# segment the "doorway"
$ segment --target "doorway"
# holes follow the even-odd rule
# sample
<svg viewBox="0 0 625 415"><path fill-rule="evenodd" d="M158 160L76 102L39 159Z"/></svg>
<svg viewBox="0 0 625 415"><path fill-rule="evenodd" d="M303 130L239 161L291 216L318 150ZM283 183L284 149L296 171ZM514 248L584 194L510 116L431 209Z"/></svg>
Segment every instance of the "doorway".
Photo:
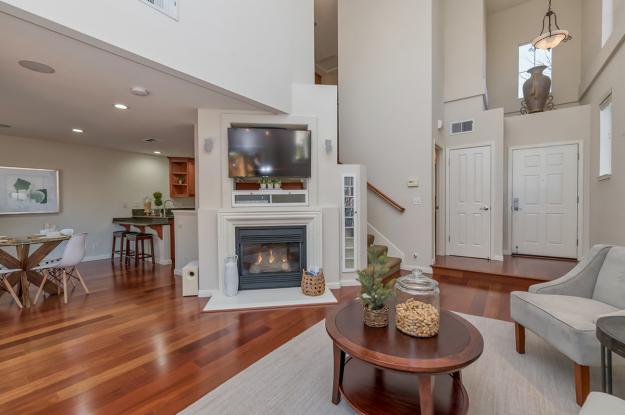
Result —
<svg viewBox="0 0 625 415"><path fill-rule="evenodd" d="M492 186L491 145L461 148L453 148L448 150L447 193L447 233L448 237L447 254L461 256L489 259L491 254L492 200Z"/></svg>
<svg viewBox="0 0 625 415"><path fill-rule="evenodd" d="M512 227L511 250L514 254L569 258L577 258L579 241L579 144L575 143L524 148L511 149L511 217Z"/></svg>

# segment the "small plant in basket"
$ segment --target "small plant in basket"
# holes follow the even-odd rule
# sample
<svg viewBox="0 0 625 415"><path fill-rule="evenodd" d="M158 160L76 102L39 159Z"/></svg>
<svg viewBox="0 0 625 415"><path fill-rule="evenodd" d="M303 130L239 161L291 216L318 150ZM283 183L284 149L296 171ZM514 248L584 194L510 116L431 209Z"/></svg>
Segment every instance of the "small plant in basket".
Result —
<svg viewBox="0 0 625 415"><path fill-rule="evenodd" d="M359 298L363 306L363 319L366 326L373 327L386 327L388 324L388 307L385 302L393 296L393 290L394 280L384 283L383 278L388 271L387 260L386 256L377 257L371 253L369 255L369 264L367 268L358 272L358 280L361 285L361 293Z"/></svg>

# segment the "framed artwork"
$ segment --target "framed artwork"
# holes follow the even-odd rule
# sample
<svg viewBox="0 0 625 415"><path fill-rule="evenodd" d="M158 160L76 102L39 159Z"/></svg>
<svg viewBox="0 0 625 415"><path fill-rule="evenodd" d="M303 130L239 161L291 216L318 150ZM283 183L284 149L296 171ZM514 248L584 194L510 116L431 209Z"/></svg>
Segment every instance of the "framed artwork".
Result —
<svg viewBox="0 0 625 415"><path fill-rule="evenodd" d="M54 170L8 167L0 167L0 214L30 214L57 213L60 211L59 170Z"/></svg>

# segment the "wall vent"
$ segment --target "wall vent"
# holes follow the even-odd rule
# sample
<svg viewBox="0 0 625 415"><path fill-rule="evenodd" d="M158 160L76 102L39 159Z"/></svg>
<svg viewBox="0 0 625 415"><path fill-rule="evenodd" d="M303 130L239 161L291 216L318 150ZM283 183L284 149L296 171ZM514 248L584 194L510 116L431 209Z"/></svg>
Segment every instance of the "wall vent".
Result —
<svg viewBox="0 0 625 415"><path fill-rule="evenodd" d="M138 0L143 3L148 5L155 9L176 20L178 20L178 0Z"/></svg>
<svg viewBox="0 0 625 415"><path fill-rule="evenodd" d="M450 128L450 135L460 134L473 132L474 126L474 121L472 120L468 120L464 121L460 121L451 123Z"/></svg>

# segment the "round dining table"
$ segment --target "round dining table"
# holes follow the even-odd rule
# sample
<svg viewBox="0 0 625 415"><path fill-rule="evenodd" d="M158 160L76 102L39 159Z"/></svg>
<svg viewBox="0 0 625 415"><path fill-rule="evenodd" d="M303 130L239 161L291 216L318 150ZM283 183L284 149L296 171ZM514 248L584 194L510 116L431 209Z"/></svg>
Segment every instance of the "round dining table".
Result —
<svg viewBox="0 0 625 415"><path fill-rule="evenodd" d="M62 235L58 236L32 235L33 236L9 237L0 237L0 265L10 269L18 269L22 272L16 272L8 277L9 282L12 286L19 285L19 292L21 293L22 301L24 307L30 307L31 302L29 292L31 282L39 286L43 278L41 274L32 269L38 266L59 244L71 238L68 236ZM53 282L48 280L44 286L44 290L51 294L59 294L59 287ZM13 247L15 248L15 256L10 254ZM31 253L31 246L35 246L37 248Z"/></svg>

